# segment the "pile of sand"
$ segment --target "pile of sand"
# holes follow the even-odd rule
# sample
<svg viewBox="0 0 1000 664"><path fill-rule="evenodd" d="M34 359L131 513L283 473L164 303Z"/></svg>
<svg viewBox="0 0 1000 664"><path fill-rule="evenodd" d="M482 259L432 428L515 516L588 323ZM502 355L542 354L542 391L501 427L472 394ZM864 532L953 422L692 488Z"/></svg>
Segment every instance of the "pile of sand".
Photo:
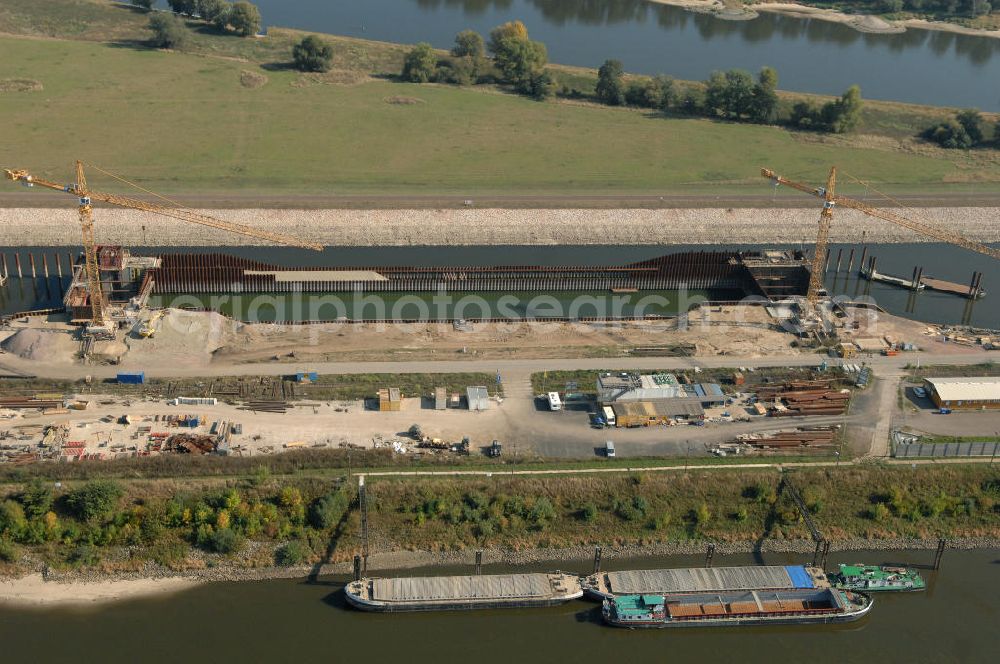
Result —
<svg viewBox="0 0 1000 664"><path fill-rule="evenodd" d="M31 328L26 328L18 331L3 341L0 345L4 351L21 358L35 361L48 362L65 362L72 361L78 349L78 343L72 338L71 333L64 331L50 331Z"/></svg>
<svg viewBox="0 0 1000 664"><path fill-rule="evenodd" d="M243 326L215 312L192 312L171 308L168 314L157 322L155 336L145 339L125 338L130 353L123 359L123 364L139 366L188 366L203 365L210 361L213 352L220 347L232 344L238 329Z"/></svg>

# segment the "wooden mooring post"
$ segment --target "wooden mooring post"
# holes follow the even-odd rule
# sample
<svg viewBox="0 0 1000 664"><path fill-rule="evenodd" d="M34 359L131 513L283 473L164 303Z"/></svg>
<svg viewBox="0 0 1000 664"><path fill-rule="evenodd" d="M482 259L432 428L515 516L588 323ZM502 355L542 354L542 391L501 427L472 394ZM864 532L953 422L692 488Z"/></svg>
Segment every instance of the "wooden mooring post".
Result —
<svg viewBox="0 0 1000 664"><path fill-rule="evenodd" d="M711 568L716 548L716 546L713 542L707 545L705 568Z"/></svg>
<svg viewBox="0 0 1000 664"><path fill-rule="evenodd" d="M60 256L58 252L53 252L53 256L56 267L58 277L61 278L63 277L62 265Z"/></svg>
<svg viewBox="0 0 1000 664"><path fill-rule="evenodd" d="M852 271L854 262L855 249L852 247L849 254L849 258L847 271L850 273Z"/></svg>
<svg viewBox="0 0 1000 664"><path fill-rule="evenodd" d="M354 574L354 580L359 581L362 577L362 564L360 555L355 555L353 560Z"/></svg>
<svg viewBox="0 0 1000 664"><path fill-rule="evenodd" d="M823 549L820 564L820 569L825 569L827 564L828 555L831 547L830 541L824 538L823 543Z"/></svg>
<svg viewBox="0 0 1000 664"><path fill-rule="evenodd" d="M599 573L601 569L602 546L595 546L594 563L594 567L593 571L595 574Z"/></svg>
<svg viewBox="0 0 1000 664"><path fill-rule="evenodd" d="M482 566L483 550L477 550L475 556L475 572L477 576L482 575Z"/></svg>
<svg viewBox="0 0 1000 664"><path fill-rule="evenodd" d="M817 540L813 558L812 563L812 567L817 567L819 564L823 544L823 540Z"/></svg>
<svg viewBox="0 0 1000 664"><path fill-rule="evenodd" d="M32 253L28 253L29 263L30 266L31 276L33 279L37 277L36 271L36 267L34 255Z"/></svg>
<svg viewBox="0 0 1000 664"><path fill-rule="evenodd" d="M15 252L14 254L15 266L19 280L23 278L22 269L19 253Z"/></svg>
<svg viewBox="0 0 1000 664"><path fill-rule="evenodd" d="M947 542L945 539L941 538L938 542L937 548L933 564L932 569L936 571L940 569L943 554L946 548Z"/></svg>
<svg viewBox="0 0 1000 664"><path fill-rule="evenodd" d="M836 268L836 272L839 273L841 272L842 262L843 249L842 247L838 249Z"/></svg>

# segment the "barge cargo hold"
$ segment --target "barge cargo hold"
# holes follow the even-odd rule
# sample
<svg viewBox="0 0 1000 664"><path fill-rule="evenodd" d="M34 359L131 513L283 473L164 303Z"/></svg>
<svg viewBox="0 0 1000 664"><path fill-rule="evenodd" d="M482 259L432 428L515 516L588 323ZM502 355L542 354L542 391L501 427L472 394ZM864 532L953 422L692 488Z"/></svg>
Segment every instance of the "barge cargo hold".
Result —
<svg viewBox="0 0 1000 664"><path fill-rule="evenodd" d="M354 607L365 611L382 612L399 612L543 607L559 605L581 597L583 593L578 577L560 572L520 574L393 578L365 578L349 583L345 588L346 600Z"/></svg>
<svg viewBox="0 0 1000 664"><path fill-rule="evenodd" d="M906 567L865 565L859 563L852 565L839 564L839 572L829 574L834 587L843 589L870 592L894 592L920 591L926 589L926 583L919 573Z"/></svg>
<svg viewBox="0 0 1000 664"><path fill-rule="evenodd" d="M812 566L792 565L788 566L756 566L664 569L600 572L586 577L582 583L587 596L599 599L605 599L625 595L660 595L703 592L765 590L816 589L830 588L830 582L823 570Z"/></svg>
<svg viewBox="0 0 1000 664"><path fill-rule="evenodd" d="M853 622L865 616L872 609L873 601L862 593L827 588L808 590L750 591L664 595L627 595L605 600L602 609L602 616L607 624L631 629L644 628L826 624Z"/></svg>

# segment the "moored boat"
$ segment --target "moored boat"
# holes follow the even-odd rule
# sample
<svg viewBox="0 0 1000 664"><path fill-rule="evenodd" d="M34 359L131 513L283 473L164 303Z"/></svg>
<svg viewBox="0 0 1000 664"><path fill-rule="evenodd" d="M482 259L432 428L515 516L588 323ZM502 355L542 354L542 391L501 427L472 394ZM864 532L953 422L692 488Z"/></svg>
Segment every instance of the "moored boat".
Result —
<svg viewBox="0 0 1000 664"><path fill-rule="evenodd" d="M344 591L349 604L364 611L391 612L545 607L559 605L583 596L578 576L558 572L514 574L437 577L364 578L348 583Z"/></svg>
<svg viewBox="0 0 1000 664"><path fill-rule="evenodd" d="M846 623L860 619L868 613L873 605L871 598L861 593L839 589L826 588L805 590L741 591L717 593L689 593L669 595L624 595L605 600L602 609L603 618L609 625L633 629L643 628L778 625Z"/></svg>
<svg viewBox="0 0 1000 664"><path fill-rule="evenodd" d="M858 563L853 565L839 564L839 572L827 574L835 587L842 589L870 592L887 591L920 591L926 588L925 582L918 572L909 568L897 566L884 566L866 565Z"/></svg>

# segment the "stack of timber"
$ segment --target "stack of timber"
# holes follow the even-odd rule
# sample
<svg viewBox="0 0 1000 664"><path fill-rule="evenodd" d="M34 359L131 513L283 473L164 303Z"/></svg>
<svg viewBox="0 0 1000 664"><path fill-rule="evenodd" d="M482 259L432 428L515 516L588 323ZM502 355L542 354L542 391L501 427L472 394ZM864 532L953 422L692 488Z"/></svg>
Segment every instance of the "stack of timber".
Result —
<svg viewBox="0 0 1000 664"><path fill-rule="evenodd" d="M760 448L814 447L826 447L834 445L835 429L831 427L820 427L822 428L804 429L767 433L742 435L737 438L737 442L744 443Z"/></svg>
<svg viewBox="0 0 1000 664"><path fill-rule="evenodd" d="M65 406L61 399L41 399L36 397L20 396L14 396L12 397L0 397L0 409L33 409L42 410L61 409Z"/></svg>
<svg viewBox="0 0 1000 664"><path fill-rule="evenodd" d="M285 414L288 408L288 403L284 401L256 401L250 401L240 409L257 412L278 413Z"/></svg>
<svg viewBox="0 0 1000 664"><path fill-rule="evenodd" d="M207 435L176 434L170 437L163 449L164 452L174 452L198 455L211 453L215 451L217 445L214 437Z"/></svg>
<svg viewBox="0 0 1000 664"><path fill-rule="evenodd" d="M850 399L850 394L847 390L842 391L831 389L831 381L797 381L778 386L771 386L759 389L758 396L760 400L773 400L776 408L771 412L772 416L781 417L815 415L839 415L845 412Z"/></svg>

